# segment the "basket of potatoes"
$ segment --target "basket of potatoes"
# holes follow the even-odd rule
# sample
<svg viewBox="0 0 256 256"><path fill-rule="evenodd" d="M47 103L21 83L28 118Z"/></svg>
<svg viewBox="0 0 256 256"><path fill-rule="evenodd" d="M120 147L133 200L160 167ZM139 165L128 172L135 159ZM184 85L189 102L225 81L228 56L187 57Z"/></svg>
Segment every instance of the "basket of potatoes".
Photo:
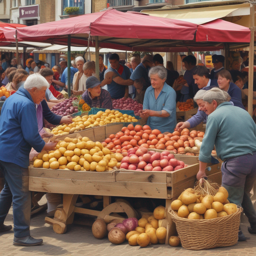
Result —
<svg viewBox="0 0 256 256"><path fill-rule="evenodd" d="M178 199L173 201L168 212L176 225L177 231L181 241L182 246L186 249L197 250L208 249L218 247L223 247L235 245L238 240L238 234L240 222L240 217L242 210L242 208L228 201L228 192L224 187L220 187L214 195L206 194L202 194L196 190L191 188L187 189L183 192L181 194Z"/></svg>

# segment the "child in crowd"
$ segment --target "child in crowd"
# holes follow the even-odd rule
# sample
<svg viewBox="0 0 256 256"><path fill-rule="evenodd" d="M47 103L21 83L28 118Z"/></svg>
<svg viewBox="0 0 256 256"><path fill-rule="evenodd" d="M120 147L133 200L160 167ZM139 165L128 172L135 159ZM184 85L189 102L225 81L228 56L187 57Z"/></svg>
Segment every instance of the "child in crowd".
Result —
<svg viewBox="0 0 256 256"><path fill-rule="evenodd" d="M134 99L136 101L139 103L143 104L144 97L145 93L145 89L144 91L143 89L145 85L145 81L144 78L140 78L135 80L134 81L134 86L136 90L136 94L134 95L136 95Z"/></svg>

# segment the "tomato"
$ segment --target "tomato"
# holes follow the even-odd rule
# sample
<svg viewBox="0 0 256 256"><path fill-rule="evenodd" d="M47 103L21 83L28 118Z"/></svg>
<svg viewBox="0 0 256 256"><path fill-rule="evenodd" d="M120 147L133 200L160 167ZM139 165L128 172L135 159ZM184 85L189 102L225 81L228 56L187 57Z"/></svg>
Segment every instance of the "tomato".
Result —
<svg viewBox="0 0 256 256"><path fill-rule="evenodd" d="M142 138L143 139L148 140L149 139L149 135L147 133L143 133Z"/></svg>
<svg viewBox="0 0 256 256"><path fill-rule="evenodd" d="M110 143L111 141L110 137L109 139L108 137L106 140L105 138L105 143Z"/></svg>
<svg viewBox="0 0 256 256"><path fill-rule="evenodd" d="M151 141L149 139L147 142L148 145L151 145Z"/></svg>
<svg viewBox="0 0 256 256"><path fill-rule="evenodd" d="M114 141L114 145L121 145L121 141L118 139Z"/></svg>
<svg viewBox="0 0 256 256"><path fill-rule="evenodd" d="M148 148L150 146L146 143L144 143L140 146L143 147Z"/></svg>
<svg viewBox="0 0 256 256"><path fill-rule="evenodd" d="M168 145L166 149L169 150L174 150L174 147L171 145L169 145L169 147Z"/></svg>
<svg viewBox="0 0 256 256"><path fill-rule="evenodd" d="M175 135L180 136L180 132L176 131L174 131L172 135Z"/></svg>
<svg viewBox="0 0 256 256"><path fill-rule="evenodd" d="M137 135L136 136L135 134L134 139L137 141L141 140L141 137Z"/></svg>
<svg viewBox="0 0 256 256"><path fill-rule="evenodd" d="M149 140L151 140L156 139L156 135L154 134L150 134L149 136Z"/></svg>
<svg viewBox="0 0 256 256"><path fill-rule="evenodd" d="M150 145L149 148L155 148L155 145Z"/></svg>
<svg viewBox="0 0 256 256"><path fill-rule="evenodd" d="M107 143L106 142L102 142L102 146L105 147L107 146Z"/></svg>
<svg viewBox="0 0 256 256"><path fill-rule="evenodd" d="M130 131L134 130L134 128L133 124L129 124L127 127Z"/></svg>
<svg viewBox="0 0 256 256"><path fill-rule="evenodd" d="M170 140L166 142L165 145L166 146L173 145L174 143L174 141Z"/></svg>
<svg viewBox="0 0 256 256"><path fill-rule="evenodd" d="M137 140L133 139L130 141L130 143L133 147L137 146Z"/></svg>
<svg viewBox="0 0 256 256"><path fill-rule="evenodd" d="M126 135L125 135L121 137L120 140L122 142L130 140L128 139L130 138Z"/></svg>
<svg viewBox="0 0 256 256"><path fill-rule="evenodd" d="M122 152L121 149L117 149L116 152L117 153L121 153Z"/></svg>
<svg viewBox="0 0 256 256"><path fill-rule="evenodd" d="M116 138L119 138L123 136L125 134L123 132L119 132L116 134Z"/></svg>
<svg viewBox="0 0 256 256"><path fill-rule="evenodd" d="M159 139L164 138L164 135L162 134L158 134L160 135L157 135L158 140Z"/></svg>
<svg viewBox="0 0 256 256"><path fill-rule="evenodd" d="M144 125L143 128L143 130L151 130L150 126L148 125Z"/></svg>
<svg viewBox="0 0 256 256"><path fill-rule="evenodd" d="M151 134L152 131L150 130L144 130L144 133Z"/></svg>
<svg viewBox="0 0 256 256"><path fill-rule="evenodd" d="M165 144L167 142L165 138L161 138L159 141L160 144Z"/></svg>
<svg viewBox="0 0 256 256"><path fill-rule="evenodd" d="M134 131L130 131L130 135L132 136L136 135L136 132Z"/></svg>
<svg viewBox="0 0 256 256"><path fill-rule="evenodd" d="M131 131L127 130L123 133L126 135L130 135L130 132Z"/></svg>
<svg viewBox="0 0 256 256"><path fill-rule="evenodd" d="M157 149L161 149L161 150L165 149L165 145L163 143L159 143L157 147Z"/></svg>
<svg viewBox="0 0 256 256"><path fill-rule="evenodd" d="M156 145L158 142L158 140L157 139L153 139L151 142L152 145Z"/></svg>
<svg viewBox="0 0 256 256"><path fill-rule="evenodd" d="M107 146L108 149L113 149L115 145L114 144L113 142L110 142Z"/></svg>
<svg viewBox="0 0 256 256"><path fill-rule="evenodd" d="M138 132L142 130L142 126L140 125L136 125L134 129L135 129L136 132Z"/></svg>
<svg viewBox="0 0 256 256"><path fill-rule="evenodd" d="M114 134L110 134L109 137L110 139L114 139L115 137L115 135Z"/></svg>
<svg viewBox="0 0 256 256"><path fill-rule="evenodd" d="M156 136L160 134L161 133L160 130L156 129L154 129L153 131L152 129L152 134L155 134Z"/></svg>
<svg viewBox="0 0 256 256"><path fill-rule="evenodd" d="M128 150L134 147L130 144L126 146Z"/></svg>
<svg viewBox="0 0 256 256"><path fill-rule="evenodd" d="M141 137L143 134L143 132L141 131L139 132L137 132L136 135Z"/></svg>
<svg viewBox="0 0 256 256"><path fill-rule="evenodd" d="M116 144L115 149L121 149L121 145L117 145Z"/></svg>
<svg viewBox="0 0 256 256"><path fill-rule="evenodd" d="M129 141L125 141L122 143L122 147L125 146L129 145Z"/></svg>
<svg viewBox="0 0 256 256"><path fill-rule="evenodd" d="M126 131L124 130L128 129L126 127L122 127L121 131L124 132Z"/></svg>

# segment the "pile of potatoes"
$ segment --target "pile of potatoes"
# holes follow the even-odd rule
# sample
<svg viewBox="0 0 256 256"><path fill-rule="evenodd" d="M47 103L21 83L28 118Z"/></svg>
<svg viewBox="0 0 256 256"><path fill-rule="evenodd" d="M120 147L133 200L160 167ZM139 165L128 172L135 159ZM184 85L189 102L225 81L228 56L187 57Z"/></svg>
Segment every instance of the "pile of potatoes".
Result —
<svg viewBox="0 0 256 256"><path fill-rule="evenodd" d="M48 152L44 151L38 154L33 160L33 166L37 168L65 169L75 171L95 171L99 172L110 171L115 167L119 168L123 159L123 155L119 153L113 153L108 149L103 147L100 142L93 142L87 137L76 138L72 138L66 137L63 141L59 141L56 146L56 150Z"/></svg>
<svg viewBox="0 0 256 256"><path fill-rule="evenodd" d="M122 114L122 113L116 110L110 110L108 109L104 111L106 112L100 111L94 115L90 115L78 116L72 119L72 123L70 124L66 124L60 125L51 130L54 135L63 135L68 134L89 128L91 127L100 126L106 125L110 123L131 122L139 122L136 118L126 114Z"/></svg>
<svg viewBox="0 0 256 256"><path fill-rule="evenodd" d="M178 216L183 218L187 218L192 220L197 219L211 219L219 217L224 217L231 214L235 213L237 211L237 207L234 203L229 203L228 198L228 192L224 187L220 187L218 191L215 195L216 196L208 195L203 196L197 193L194 189L190 188L181 193L178 199L173 201L171 205L172 210L176 211Z"/></svg>

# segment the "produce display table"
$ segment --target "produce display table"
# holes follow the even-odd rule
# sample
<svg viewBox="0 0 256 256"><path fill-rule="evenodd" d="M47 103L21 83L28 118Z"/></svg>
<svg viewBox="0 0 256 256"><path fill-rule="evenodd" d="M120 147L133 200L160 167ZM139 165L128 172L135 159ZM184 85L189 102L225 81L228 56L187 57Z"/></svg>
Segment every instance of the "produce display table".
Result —
<svg viewBox="0 0 256 256"><path fill-rule="evenodd" d="M106 172L74 171L64 170L55 170L39 168L29 168L29 190L39 192L63 194L63 208L57 210L53 219L45 217L46 222L52 224L55 232L61 234L66 232L66 226L73 223L74 213L85 214L105 218L109 221L117 217L109 216L113 212L126 212L129 217L135 217L132 208L127 205L119 205L122 203L116 203L109 205L111 196L120 197L153 198L166 200L166 211L173 199L178 197L183 190L189 187L193 187L196 180L196 176L199 166L196 159L183 156L176 156L177 159L182 160L191 166L172 172L141 172L122 170L118 170ZM105 207L102 212L88 209L81 208L74 206L79 195L98 195L103 196L103 207ZM221 175L220 164L208 167L210 168L207 172L208 177L213 181L221 183Z"/></svg>
<svg viewBox="0 0 256 256"><path fill-rule="evenodd" d="M190 118L197 113L198 109L197 108L193 108L193 109L186 111L178 111L177 109L176 114L177 120L182 119L184 121L188 120Z"/></svg>

